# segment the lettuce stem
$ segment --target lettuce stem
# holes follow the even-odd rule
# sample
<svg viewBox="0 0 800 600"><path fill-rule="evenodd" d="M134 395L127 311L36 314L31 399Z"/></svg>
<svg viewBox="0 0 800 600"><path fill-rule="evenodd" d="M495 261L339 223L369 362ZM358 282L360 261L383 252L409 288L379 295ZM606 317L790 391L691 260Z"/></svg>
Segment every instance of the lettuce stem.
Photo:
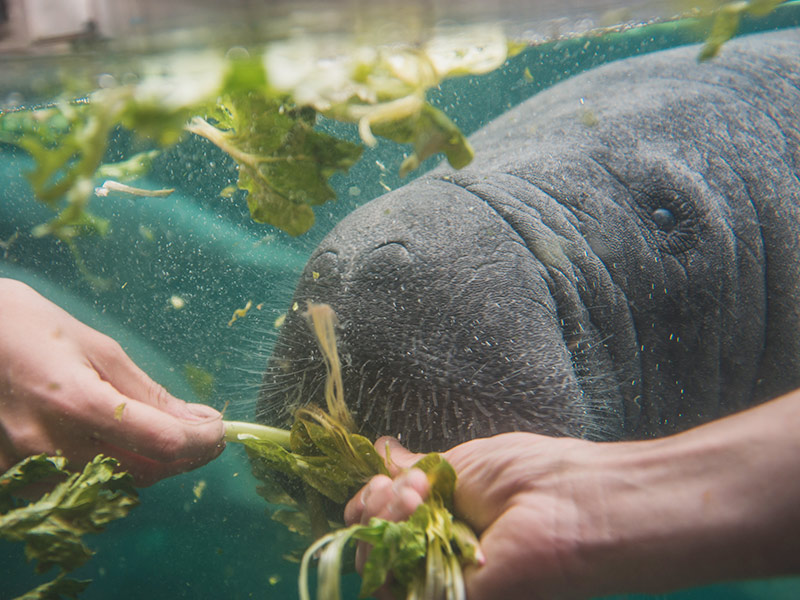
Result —
<svg viewBox="0 0 800 600"><path fill-rule="evenodd" d="M223 420L225 428L224 440L227 442L233 442L240 443L245 439L254 439L270 441L280 445L288 449L290 446L290 431L273 427L246 422Z"/></svg>

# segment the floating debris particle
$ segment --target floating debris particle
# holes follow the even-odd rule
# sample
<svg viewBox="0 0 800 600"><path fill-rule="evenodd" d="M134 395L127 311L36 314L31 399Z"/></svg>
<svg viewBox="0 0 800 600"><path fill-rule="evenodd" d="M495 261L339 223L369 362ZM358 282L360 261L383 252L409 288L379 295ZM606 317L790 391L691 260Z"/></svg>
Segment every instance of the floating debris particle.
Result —
<svg viewBox="0 0 800 600"><path fill-rule="evenodd" d="M524 71L523 72L523 76L526 82L531 83L535 80L531 72L529 67L525 67Z"/></svg>
<svg viewBox="0 0 800 600"><path fill-rule="evenodd" d="M248 300L244 308L238 309L235 310L232 317L228 323L229 328L234 322L241 318L244 318L252 307L252 301Z"/></svg>
<svg viewBox="0 0 800 600"><path fill-rule="evenodd" d="M180 310L184 308L187 302L181 297L177 295L170 296L169 302L173 309Z"/></svg>
<svg viewBox="0 0 800 600"><path fill-rule="evenodd" d="M155 236L151 228L141 225L139 227L139 233L142 238L150 242L154 241Z"/></svg>
<svg viewBox="0 0 800 600"><path fill-rule="evenodd" d="M586 109L581 112L580 119L582 124L588 127L594 127L599 124L599 120L597 116L591 109Z"/></svg>
<svg viewBox="0 0 800 600"><path fill-rule="evenodd" d="M114 191L136 196L147 197L165 197L170 195L175 191L174 188L168 188L156 190L150 190L131 186L112 180L106 180L102 185L94 190L96 196L100 197L104 197L108 196L109 192Z"/></svg>
<svg viewBox="0 0 800 600"><path fill-rule="evenodd" d="M230 199L238 189L236 185L228 185L219 192L219 196L223 198Z"/></svg>
<svg viewBox="0 0 800 600"><path fill-rule="evenodd" d="M207 482L201 478L193 487L193 493L196 499L199 500L201 499L205 491L207 486Z"/></svg>
<svg viewBox="0 0 800 600"><path fill-rule="evenodd" d="M283 313L277 317L274 322L274 327L275 329L279 329L284 323L286 319L287 315L286 313Z"/></svg>
<svg viewBox="0 0 800 600"><path fill-rule="evenodd" d="M269 584L271 585L275 585L281 581L281 577L277 574L272 574L268 579Z"/></svg>
<svg viewBox="0 0 800 600"><path fill-rule="evenodd" d="M7 258L9 250L11 246L18 238L20 234L19 231L15 231L10 237L5 240L0 240L0 247L4 252L4 258Z"/></svg>
<svg viewBox="0 0 800 600"><path fill-rule="evenodd" d="M117 406L116 407L114 411L114 419L120 422L122 421L123 413L126 406L126 402L122 402L124 403L121 403Z"/></svg>
<svg viewBox="0 0 800 600"><path fill-rule="evenodd" d="M313 271L312 272L312 276L313 280L318 280L320 276L319 272Z"/></svg>
<svg viewBox="0 0 800 600"><path fill-rule="evenodd" d="M192 390L198 399L207 402L211 399L214 389L214 377L210 372L203 368L187 362L184 366L184 376Z"/></svg>

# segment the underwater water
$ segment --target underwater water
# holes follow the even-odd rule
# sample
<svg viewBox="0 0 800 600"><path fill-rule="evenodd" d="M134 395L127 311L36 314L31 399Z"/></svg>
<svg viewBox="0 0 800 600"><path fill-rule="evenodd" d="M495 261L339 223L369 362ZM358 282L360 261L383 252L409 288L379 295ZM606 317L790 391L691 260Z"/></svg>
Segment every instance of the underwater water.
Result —
<svg viewBox="0 0 800 600"><path fill-rule="evenodd" d="M118 340L137 364L179 398L210 403L234 420L253 419L261 372L275 337L274 321L287 309L295 282L313 247L337 222L355 208L406 181L397 174L406 149L381 140L349 172L331 178L338 200L315 208L316 223L309 233L296 237L251 221L242 192L224 198L219 191L236 182L236 167L230 158L206 141L194 136L163 152L141 187L176 189L170 198L93 198L94 212L113 221L110 235L79 240L83 271L68 248L52 238L31 236L31 228L53 217L49 209L34 201L25 173L31 169L31 157L9 145L0 145L0 276L21 279L86 323ZM286 529L269 518L242 448L229 447L219 459L204 467L142 490L142 506L88 542L97 554L73 576L95 580L81 596L85 600L187 598L264 599L297 597L297 565L282 558L295 545ZM703 40L709 23L689 27L666 23L533 46L512 57L497 72L448 80L428 95L466 134L472 132L516 104L556 82L608 61ZM800 579L724 584L663 596L678 599L786 599L800 597ZM1 597L13 598L45 579L33 576L19 546L0 542ZM800 25L800 6L789 6L764 19L745 19L741 33ZM109 162L128 156L138 147L130 133L116 130L106 155ZM187 364L213 375L213 391L193 388L187 378ZM356 128L324 121L319 126L358 141ZM229 326L232 312L250 301L261 307ZM359 582L352 575L346 583L345 597L356 597ZM107 289L98 289L90 280L96 276L112 282ZM428 160L415 175L442 160L439 155ZM200 482L205 486L202 494L195 493ZM3 95L14 92L4 85Z"/></svg>

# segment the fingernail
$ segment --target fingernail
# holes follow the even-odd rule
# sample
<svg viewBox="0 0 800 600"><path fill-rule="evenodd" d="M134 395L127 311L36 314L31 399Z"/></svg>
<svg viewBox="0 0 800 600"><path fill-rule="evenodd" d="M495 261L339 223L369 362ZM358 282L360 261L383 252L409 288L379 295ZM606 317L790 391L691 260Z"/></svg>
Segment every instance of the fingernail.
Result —
<svg viewBox="0 0 800 600"><path fill-rule="evenodd" d="M368 498L371 493L372 489L372 479L362 490L359 496L359 500L362 506L362 507L366 507L366 503Z"/></svg>
<svg viewBox="0 0 800 600"><path fill-rule="evenodd" d="M483 566L486 562L486 558L480 546L481 545L477 545L475 549L475 561L478 566Z"/></svg>
<svg viewBox="0 0 800 600"><path fill-rule="evenodd" d="M211 407L203 404L196 404L188 403L185 405L186 415L185 419L191 421L207 421L221 418L221 415L218 411Z"/></svg>

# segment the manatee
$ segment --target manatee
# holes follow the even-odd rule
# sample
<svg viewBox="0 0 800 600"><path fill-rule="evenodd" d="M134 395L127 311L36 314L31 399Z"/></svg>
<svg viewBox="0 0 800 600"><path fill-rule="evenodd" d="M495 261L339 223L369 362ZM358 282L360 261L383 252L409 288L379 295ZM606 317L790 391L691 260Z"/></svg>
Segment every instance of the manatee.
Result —
<svg viewBox="0 0 800 600"><path fill-rule="evenodd" d="M698 64L698 47L690 46L614 62L559 83L505 113L470 138L477 154L472 165L456 172L445 165L361 207L342 220L313 251L295 291L294 302L267 365L257 407L258 420L284 424L300 404L321 401L325 368L301 314L308 301L328 303L337 311L346 400L365 435L396 435L415 451L440 450L472 438L517 430L598 440L635 439L667 435L778 396L800 383L800 29L742 37L725 45L718 59Z"/></svg>

